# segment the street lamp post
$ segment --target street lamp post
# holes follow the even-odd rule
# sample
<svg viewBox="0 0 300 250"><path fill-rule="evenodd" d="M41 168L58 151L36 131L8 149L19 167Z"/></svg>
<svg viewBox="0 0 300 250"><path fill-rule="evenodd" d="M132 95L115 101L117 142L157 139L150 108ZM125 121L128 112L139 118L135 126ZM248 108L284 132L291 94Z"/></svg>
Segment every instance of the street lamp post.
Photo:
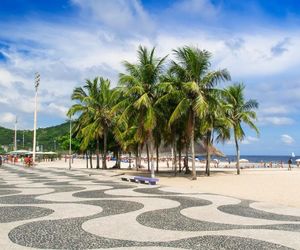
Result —
<svg viewBox="0 0 300 250"><path fill-rule="evenodd" d="M16 117L15 124L14 139L14 151L17 151L17 115Z"/></svg>
<svg viewBox="0 0 300 250"><path fill-rule="evenodd" d="M38 89L40 81L40 75L41 74L37 73L35 75L35 101L34 118L34 123L33 140L33 164L35 163L36 153L36 133L37 117L37 99Z"/></svg>
<svg viewBox="0 0 300 250"><path fill-rule="evenodd" d="M69 171L71 168L71 161L72 147L71 142L72 144L72 137L71 130L72 132L71 121L71 115L70 117L70 133L69 137L70 135L69 142Z"/></svg>

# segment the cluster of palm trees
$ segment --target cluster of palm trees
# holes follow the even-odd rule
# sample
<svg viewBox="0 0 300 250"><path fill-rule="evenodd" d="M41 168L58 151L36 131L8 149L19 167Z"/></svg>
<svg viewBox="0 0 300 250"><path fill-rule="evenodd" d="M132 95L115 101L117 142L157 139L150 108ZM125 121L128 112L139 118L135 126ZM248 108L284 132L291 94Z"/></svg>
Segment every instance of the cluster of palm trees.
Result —
<svg viewBox="0 0 300 250"><path fill-rule="evenodd" d="M232 80L229 73L226 69L211 71L211 53L194 47L184 46L173 51L174 60L167 60L167 56L160 58L156 56L155 48L150 50L145 47L140 46L137 51L137 63L131 63L124 60L125 73L119 73L119 84L114 88L110 88L110 81L101 77L97 77L93 80L87 80L85 86L75 88L71 98L76 102L68 111L69 116L77 115L74 131L74 135L81 140L81 149L87 152L94 147L97 157L97 168L99 168L99 153L101 148L103 161L101 166L106 169L106 156L109 143L119 160L121 152L135 153L136 167L141 166L141 152L145 146L148 154L148 167L153 178L155 173L155 157L156 159L156 168L158 172L159 147L169 145L173 148L176 172L178 162L180 171L184 168L189 172L188 161L184 162L185 167L181 167L181 156L184 151L187 158L191 153L192 161L192 179L196 179L195 156L195 142L200 141L204 142L207 150L206 160L206 174L210 175L210 148L215 141L224 142L234 138L237 152L237 173L240 174L239 159L239 143L245 136L242 123L247 124L258 133L258 130L254 123L256 119L255 109L259 106L255 100L244 100L244 84L233 84L226 88L219 88L218 83ZM156 157L153 156L156 150Z"/></svg>

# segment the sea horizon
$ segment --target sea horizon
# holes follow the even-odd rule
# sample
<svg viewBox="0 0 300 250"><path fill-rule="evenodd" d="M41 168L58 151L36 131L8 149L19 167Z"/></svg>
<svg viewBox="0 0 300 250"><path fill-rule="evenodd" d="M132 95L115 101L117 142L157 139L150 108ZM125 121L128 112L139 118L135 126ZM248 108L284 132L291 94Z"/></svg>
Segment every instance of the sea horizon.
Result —
<svg viewBox="0 0 300 250"><path fill-rule="evenodd" d="M252 155L242 154L241 156L240 154L240 159L246 159L253 163L268 162L278 162L278 163L282 161L283 163L287 163L287 162L291 157L293 162L295 161L295 160L300 158L300 156L297 156L293 157L290 155ZM236 155L227 155L224 157L214 157L213 155L212 159L218 159L221 161L227 160L228 159L231 161L235 161L236 159ZM200 156L201 159L205 159L205 156Z"/></svg>

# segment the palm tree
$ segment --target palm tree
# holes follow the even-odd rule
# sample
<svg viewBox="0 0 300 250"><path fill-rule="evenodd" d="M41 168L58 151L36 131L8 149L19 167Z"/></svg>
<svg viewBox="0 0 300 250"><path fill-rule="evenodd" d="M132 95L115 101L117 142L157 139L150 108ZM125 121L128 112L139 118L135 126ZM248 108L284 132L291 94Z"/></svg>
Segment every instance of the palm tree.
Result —
<svg viewBox="0 0 300 250"><path fill-rule="evenodd" d="M205 50L200 50L194 47L183 47L173 51L177 60L172 62L170 71L181 83L178 91L176 91L177 99L180 100L177 104L170 118L170 125L180 118L187 115L189 117L186 119L187 123L188 139L191 143L192 155L192 179L196 180L195 155L194 145L195 139L195 129L196 119L204 116L208 106L207 99L205 95L208 89L213 88L219 81L230 80L230 75L226 69L214 71L210 71L210 62L211 54Z"/></svg>
<svg viewBox="0 0 300 250"><path fill-rule="evenodd" d="M97 142L100 135L98 130L94 130L93 135L91 132L91 125L95 120L94 114L92 112L92 108L98 95L98 90L97 86L98 82L98 78L96 78L92 81L87 79L84 87L78 87L74 89L72 94L71 99L76 101L76 103L72 105L68 112L68 116L72 116L77 113L79 116L75 124L75 130L77 137L82 138L81 149L85 149L90 145L88 144L92 143L96 138ZM99 143L97 143L96 151L97 159L97 168L99 168Z"/></svg>
<svg viewBox="0 0 300 250"><path fill-rule="evenodd" d="M259 135L259 129L255 126L254 121L256 118L256 114L254 110L258 108L258 101L251 99L247 101L245 100L244 93L245 86L241 83L239 84L235 84L227 88L225 94L225 101L228 105L229 108L227 112L227 116L231 122L234 134L234 139L236 148L237 168L237 174L240 174L240 167L239 163L240 157L239 141L243 140L245 136L245 133L242 127L242 123L246 124L251 128Z"/></svg>
<svg viewBox="0 0 300 250"><path fill-rule="evenodd" d="M87 80L86 84L83 88L81 87L75 88L72 95L72 100L78 101L70 109L68 113L72 115L78 113L80 114L81 126L81 131L83 139L83 147L87 146L91 140L96 140L97 164L97 168L99 168L99 143L100 139L103 139L103 155L102 166L105 170L107 168L106 164L107 146L107 139L108 131L114 117L114 113L112 108L115 104L116 99L117 101L118 92L110 89L110 81L101 77L96 77L93 81Z"/></svg>
<svg viewBox="0 0 300 250"><path fill-rule="evenodd" d="M121 73L119 81L125 99L118 104L119 107L123 107L123 112L120 117L120 120L127 122L130 120L134 120L136 122L137 130L135 138L139 145L140 146L143 142L147 143L150 152L151 170L151 177L154 177L154 164L153 160L154 140L153 131L157 122L156 113L154 105L157 98L156 95L156 90L158 81L163 69L163 64L166 57L160 58L155 57L155 47L150 52L146 47L139 46L137 53L138 53L138 61L135 65L126 61L124 63L126 74Z"/></svg>
<svg viewBox="0 0 300 250"><path fill-rule="evenodd" d="M129 127L129 126L126 122L121 123L115 122L113 128L113 132L114 138L116 141L120 146L122 150L128 153L129 153L129 168L131 168L131 152L136 152L137 148L137 141L135 140L135 136L137 128L138 127L134 126ZM118 115L120 115L119 113L116 118L116 121L118 121ZM138 164L136 164L137 169L138 168ZM138 154L137 157L138 159Z"/></svg>
<svg viewBox="0 0 300 250"><path fill-rule="evenodd" d="M226 116L226 112L228 108L224 102L222 98L224 90L215 88L207 88L205 94L205 98L208 105L207 109L199 124L200 128L200 134L202 135L202 139L205 143L206 150L206 168L205 172L209 177L210 175L211 149L213 148L214 139L215 141L224 143L225 141L230 139L230 130L229 132L231 124L229 120Z"/></svg>

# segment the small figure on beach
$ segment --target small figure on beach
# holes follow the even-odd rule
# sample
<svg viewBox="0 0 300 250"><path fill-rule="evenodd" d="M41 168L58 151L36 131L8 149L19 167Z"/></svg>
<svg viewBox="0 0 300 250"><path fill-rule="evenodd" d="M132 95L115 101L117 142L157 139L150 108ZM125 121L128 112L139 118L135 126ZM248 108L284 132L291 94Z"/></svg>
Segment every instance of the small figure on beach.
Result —
<svg viewBox="0 0 300 250"><path fill-rule="evenodd" d="M292 158L289 158L288 163L288 170L291 170Z"/></svg>

